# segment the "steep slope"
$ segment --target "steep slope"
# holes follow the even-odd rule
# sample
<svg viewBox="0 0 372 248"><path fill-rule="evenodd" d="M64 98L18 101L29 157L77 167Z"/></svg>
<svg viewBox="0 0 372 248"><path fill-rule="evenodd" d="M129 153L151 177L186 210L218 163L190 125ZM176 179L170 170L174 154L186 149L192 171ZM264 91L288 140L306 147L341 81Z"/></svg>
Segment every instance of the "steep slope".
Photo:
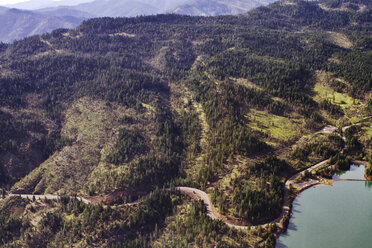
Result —
<svg viewBox="0 0 372 248"><path fill-rule="evenodd" d="M371 112L372 61L371 46L371 9L364 0L353 0L334 5L330 2L286 1L259 8L240 16L198 17L171 15L145 16L134 18L99 18L86 21L75 30L60 29L44 35L27 38L10 45L0 44L0 142L0 161L7 161L0 164L1 185L14 192L87 196L92 201L116 204L115 208L81 204L72 198L63 198L58 202L45 202L8 198L0 203L0 239L4 244L22 247L41 243L46 246L79 245L83 247L173 247L179 244L186 246L272 247L277 227L268 225L263 229L231 230L221 222L210 220L201 202L192 202L176 193L164 192L157 189L178 186L193 186L207 192L215 209L223 218L240 225L252 225L266 223L278 217L282 209L285 179L329 157L336 165L351 158L371 158L370 116ZM338 132L330 133L322 130L327 124L339 127L362 122L346 132L346 144ZM122 204L154 191L149 198L131 205ZM44 150L43 156L35 158L29 156L40 149ZM12 175L22 169L22 175ZM31 161L23 164L25 157Z"/></svg>

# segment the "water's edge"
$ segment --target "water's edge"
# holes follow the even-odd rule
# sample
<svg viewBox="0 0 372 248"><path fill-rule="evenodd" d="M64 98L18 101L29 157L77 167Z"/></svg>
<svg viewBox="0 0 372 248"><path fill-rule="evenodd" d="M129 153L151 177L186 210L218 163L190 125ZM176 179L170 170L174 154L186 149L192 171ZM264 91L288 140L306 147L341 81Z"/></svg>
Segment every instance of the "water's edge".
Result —
<svg viewBox="0 0 372 248"><path fill-rule="evenodd" d="M366 218L362 215L363 211L359 215L353 213L358 207L364 208L367 201L370 207L372 204L372 198L365 192L372 193L372 183L362 182L335 181L331 187L320 184L312 185L298 193L296 197L293 201L292 213L287 230L278 237L276 248L329 247L369 247L368 245L372 243L372 239L362 238L365 236L358 236L356 243L344 242L339 245L334 246L334 243L329 243L328 237L333 236L337 241L337 232L340 228L339 222L347 221L343 225L354 231L361 228L369 230L372 228L372 208L370 212L371 221L367 222L363 222ZM349 171L336 173L332 179L343 180L349 179L354 180L364 180L365 170L365 166L361 165L352 165ZM349 211L341 214L337 217L333 212L337 212L340 206L344 206L344 209ZM354 227L352 222L361 217L361 222L364 226L358 226L358 224ZM357 218L347 220L352 212ZM329 228L333 231L322 229L332 223ZM324 242L315 244L316 239ZM348 209L349 204L354 204L352 208ZM342 232L341 238L350 234L346 235ZM359 242L367 239L367 243ZM353 245L351 246L342 246L342 244ZM348 201L348 204L343 204L344 201Z"/></svg>

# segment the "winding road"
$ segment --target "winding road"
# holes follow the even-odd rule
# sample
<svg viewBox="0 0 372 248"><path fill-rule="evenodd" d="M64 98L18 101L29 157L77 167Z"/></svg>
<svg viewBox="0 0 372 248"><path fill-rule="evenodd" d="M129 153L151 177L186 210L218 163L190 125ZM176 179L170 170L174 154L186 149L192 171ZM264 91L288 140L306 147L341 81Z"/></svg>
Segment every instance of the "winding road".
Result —
<svg viewBox="0 0 372 248"><path fill-rule="evenodd" d="M301 191L307 188L322 182L321 178L314 179L296 184L295 179L306 171L311 172L316 169L322 166L330 161L330 159L327 159L308 168L299 172L291 177L285 182L284 191L283 204L282 211L279 217L272 221L268 223L258 226L265 227L271 224L276 224L283 229L282 219L286 216L290 215L289 199L289 195L291 187L294 187L297 191ZM219 219L223 220L225 224L231 227L238 229L247 229L249 226L236 225L230 222L224 218L214 209L209 197L206 192L200 190L195 188L187 187L176 187L175 189L181 193L187 195L193 199L201 199L204 203L207 210L207 214L210 218L215 220ZM58 195L43 195L21 194L9 194L4 197L9 197L16 196L21 197L27 199L40 199L57 200L61 197ZM91 201L82 197L75 197L79 200L87 204L92 203ZM360 125L360 123L352 125L342 128L343 140L344 138L344 132L349 128L356 125ZM362 161L355 161L355 162L364 164L365 165L369 163ZM127 204L132 206L133 204Z"/></svg>

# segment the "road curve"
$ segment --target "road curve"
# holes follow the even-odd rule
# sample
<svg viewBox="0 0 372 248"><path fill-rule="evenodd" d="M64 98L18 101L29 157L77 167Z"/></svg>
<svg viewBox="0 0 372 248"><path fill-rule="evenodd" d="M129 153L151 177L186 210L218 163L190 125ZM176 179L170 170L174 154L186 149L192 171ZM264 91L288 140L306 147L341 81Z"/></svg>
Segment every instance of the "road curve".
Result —
<svg viewBox="0 0 372 248"><path fill-rule="evenodd" d="M265 227L270 224L276 224L282 228L283 226L281 221L282 221L284 217L290 215L289 200L289 194L291 185L295 187L299 191L307 188L320 182L321 181L317 179L302 183L295 184L294 180L306 171L310 172L316 169L329 162L331 159L327 159L299 172L291 177L285 182L284 191L283 204L282 211L279 217L272 221L268 223L258 226ZM181 187L183 186L174 188L181 193L187 195L193 199L201 199L204 203L207 210L207 214L210 218L214 220L218 219L222 219L220 215L215 211L207 193L198 189L189 187ZM9 194L5 196L7 197L16 196L29 199L40 199L57 200L62 196L56 195L43 195L21 194ZM232 224L227 220L223 220L225 224L231 227L239 229L245 229L249 226L244 226ZM82 197L75 197L79 200L87 204L92 203L91 201ZM344 131L352 126L360 125L360 123L352 125L342 128L344 139ZM136 203L131 203L127 205L132 205Z"/></svg>
<svg viewBox="0 0 372 248"><path fill-rule="evenodd" d="M289 194L291 185L295 187L299 191L314 185L320 182L320 180L312 180L308 182L300 183L296 184L294 181L295 179L306 171L310 172L329 162L330 159L328 159L316 164L309 168L297 173L291 177L285 182L283 202L282 211L279 217L272 221L268 223L260 225L258 226L265 227L270 224L276 224L282 228L283 226L281 222L284 217L290 214L289 201ZM221 219L220 215L215 211L209 197L207 193L201 190L195 188L187 187L176 187L175 189L181 193L187 195L193 199L201 199L204 203L207 210L207 214L210 218L214 220ZM9 194L5 197L21 197L25 199L32 199L34 198L38 200L48 199L49 200L57 200L62 196L56 195L43 195L21 194ZM241 229L247 229L249 226L236 225L231 223L227 220L223 220L225 224L232 228ZM82 197L75 197L86 204L93 203L90 201ZM130 203L127 205L133 205L136 203ZM352 180L342 180L345 181L354 181ZM69 198L75 198L74 196Z"/></svg>
<svg viewBox="0 0 372 248"><path fill-rule="evenodd" d="M282 211L279 217L272 221L268 223L260 225L258 226L265 227L270 224L276 224L280 227L283 227L281 222L284 217L288 215L290 210L289 205L289 194L291 185L295 186L300 191L320 181L313 181L308 183L300 184L294 184L294 180L299 176L306 171L310 172L329 162L330 159L328 159L316 164L311 167L300 172L294 175L286 181L284 189L284 195ZM196 198L203 200L207 210L207 215L212 219L221 219L220 215L215 212L212 204L207 193L198 189L189 187L176 187L175 189L182 193L187 195L194 199ZM224 223L230 227L238 229L247 229L249 226L236 225L232 223L231 224L228 220L224 220Z"/></svg>
<svg viewBox="0 0 372 248"><path fill-rule="evenodd" d="M194 199L197 198L203 200L204 204L206 205L207 213L208 216L213 219L218 219L216 215L214 214L211 203L209 197L206 192L200 190L195 188L187 187L176 187L175 189L179 191L184 194L185 194Z"/></svg>

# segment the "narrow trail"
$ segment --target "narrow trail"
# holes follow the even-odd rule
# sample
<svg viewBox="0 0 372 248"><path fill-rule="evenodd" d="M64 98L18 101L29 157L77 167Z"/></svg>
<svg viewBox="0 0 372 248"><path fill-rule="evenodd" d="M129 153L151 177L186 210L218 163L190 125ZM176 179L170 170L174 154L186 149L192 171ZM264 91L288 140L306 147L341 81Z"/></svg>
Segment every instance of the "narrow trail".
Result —
<svg viewBox="0 0 372 248"><path fill-rule="evenodd" d="M289 200L289 194L291 187L295 188L297 192L299 192L322 182L322 178L318 178L303 182L295 183L295 179L307 171L310 172L322 166L330 161L330 159L327 159L299 172L288 179L285 183L284 189L283 204L282 211L279 217L272 221L268 223L256 226L266 227L267 225L276 224L281 228L283 228L282 220L286 216L290 215ZM248 226L236 225L230 222L217 213L213 206L207 193L201 190L195 188L187 187L176 187L175 189L181 193L187 195L193 199L201 199L204 203L207 210L207 214L212 220L221 219L227 226L238 229L245 229L249 228ZM56 195L43 195L21 194L9 194L4 197L9 197L16 196L21 197L27 199L40 199L57 200L62 196ZM368 181L361 179L336 179L332 181ZM92 203L91 201L82 197L75 197L79 200L87 204ZM362 164L366 166L368 165L368 162L362 161L352 161L355 163ZM344 133L346 129L356 125L360 125L360 123L343 128L343 139L344 137ZM136 203L131 203L127 205L133 205Z"/></svg>

